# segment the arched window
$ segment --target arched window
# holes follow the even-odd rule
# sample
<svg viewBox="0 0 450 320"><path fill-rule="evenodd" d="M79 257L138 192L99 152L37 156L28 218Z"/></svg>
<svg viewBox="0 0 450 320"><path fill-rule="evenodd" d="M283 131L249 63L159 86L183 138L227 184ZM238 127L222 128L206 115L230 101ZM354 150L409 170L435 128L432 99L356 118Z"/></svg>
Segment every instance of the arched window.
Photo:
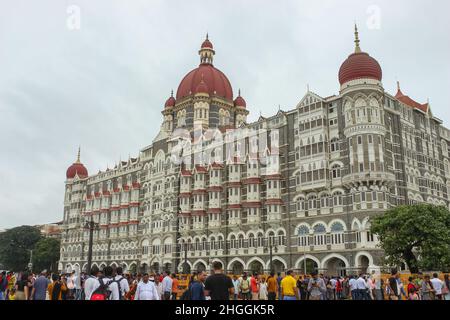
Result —
<svg viewBox="0 0 450 320"><path fill-rule="evenodd" d="M299 198L297 201L297 211L304 211L305 209L305 202L304 198Z"/></svg>
<svg viewBox="0 0 450 320"><path fill-rule="evenodd" d="M330 152L335 152L340 150L340 147L338 138L333 138L330 143Z"/></svg>
<svg viewBox="0 0 450 320"><path fill-rule="evenodd" d="M303 225L298 228L298 245L301 246L306 246L310 243L308 243L309 233L309 228L306 226Z"/></svg>
<svg viewBox="0 0 450 320"><path fill-rule="evenodd" d="M344 239L343 240L344 234L344 229L343 225L339 222L334 222L331 227L331 240L332 244L339 244L343 243Z"/></svg>
<svg viewBox="0 0 450 320"><path fill-rule="evenodd" d="M263 235L262 233L258 233L257 242L258 240L258 247L263 247L263 238L264 240Z"/></svg>
<svg viewBox="0 0 450 320"><path fill-rule="evenodd" d="M244 237L241 233L241 235L239 235L238 240L238 248L244 248Z"/></svg>
<svg viewBox="0 0 450 320"><path fill-rule="evenodd" d="M324 245L326 244L325 237L326 229L324 225L320 223L318 224L317 224L313 227L314 235L314 245Z"/></svg>
<svg viewBox="0 0 450 320"><path fill-rule="evenodd" d="M308 197L308 208L309 210L314 209L318 208L317 207L317 197L314 195L312 195Z"/></svg>
<svg viewBox="0 0 450 320"><path fill-rule="evenodd" d="M332 170L331 171L332 177L333 179L340 178L341 176L341 166L337 164L336 164L332 166Z"/></svg>
<svg viewBox="0 0 450 320"><path fill-rule="evenodd" d="M249 247L252 248L256 247L256 243L255 238L253 234L249 234Z"/></svg>
<svg viewBox="0 0 450 320"><path fill-rule="evenodd" d="M230 238L230 246L232 249L236 249L236 237L233 235L231 235Z"/></svg>
<svg viewBox="0 0 450 320"><path fill-rule="evenodd" d="M279 229L277 238L278 244L279 245L285 245L285 236L283 231Z"/></svg>
<svg viewBox="0 0 450 320"><path fill-rule="evenodd" d="M342 193L339 191L338 191L333 194L333 205L336 206L341 206L342 204Z"/></svg>

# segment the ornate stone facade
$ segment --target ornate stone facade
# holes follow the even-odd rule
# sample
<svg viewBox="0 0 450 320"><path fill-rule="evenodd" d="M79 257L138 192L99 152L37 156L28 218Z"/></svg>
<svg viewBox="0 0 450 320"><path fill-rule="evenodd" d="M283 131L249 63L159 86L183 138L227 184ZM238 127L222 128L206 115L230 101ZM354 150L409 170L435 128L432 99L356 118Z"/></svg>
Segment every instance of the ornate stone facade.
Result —
<svg viewBox="0 0 450 320"><path fill-rule="evenodd" d="M99 223L99 229L94 232L93 263L97 265L121 265L132 271L160 271L164 269L183 271L208 268L213 261L219 260L228 272L240 273L244 270L283 270L290 268L310 271L314 268L331 275L379 269L383 253L377 246L377 239L370 231L370 218L394 206L422 202L448 206L450 177L449 158L450 133L432 113L429 104L420 104L403 94L399 88L395 97L383 89L381 68L378 62L360 49L358 34L356 29L356 48L340 69L340 95L323 98L309 91L292 110L278 112L269 118L260 117L256 123L246 123L247 105L240 93L234 101L231 85L225 75L213 66L214 49L208 38L199 51L201 63L182 80L175 97L171 96L164 105L162 129L151 145L142 149L139 156L119 163L115 168L90 176L79 160L67 171L60 269L86 268L88 231L82 228L86 220L91 219ZM231 154L231 161L220 163L210 161L204 165L179 165L170 160L179 143L172 138L179 128L186 129L194 142L197 138L193 132L195 126L204 130L214 128L224 132L228 127L262 131L267 140L278 139L279 153L275 155L270 146L265 154L280 170L272 173L259 157L254 161ZM253 143L250 137L244 143L245 154L250 153Z"/></svg>

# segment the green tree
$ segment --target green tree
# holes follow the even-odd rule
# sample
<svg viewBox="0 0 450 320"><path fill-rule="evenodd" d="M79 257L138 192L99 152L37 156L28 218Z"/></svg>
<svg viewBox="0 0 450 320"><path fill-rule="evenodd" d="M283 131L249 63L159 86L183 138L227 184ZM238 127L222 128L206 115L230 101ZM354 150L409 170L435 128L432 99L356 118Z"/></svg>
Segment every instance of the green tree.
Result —
<svg viewBox="0 0 450 320"><path fill-rule="evenodd" d="M27 266L30 259L30 250L33 250L35 245L42 237L39 229L31 226L22 226L10 229L0 234L0 260L6 269L17 271L22 271L27 269Z"/></svg>
<svg viewBox="0 0 450 320"><path fill-rule="evenodd" d="M59 261L60 253L60 241L56 239L52 238L42 238L36 243L35 248L33 252L33 257L34 269L41 272L44 268L50 271L57 271L57 262Z"/></svg>
<svg viewBox="0 0 450 320"><path fill-rule="evenodd" d="M427 204L419 204L410 206L400 206L387 211L385 214L375 217L372 221L371 231L379 237L381 247L385 252L387 262L393 265L397 265L404 261L408 266L411 273L417 273L419 269L430 270L440 270L445 271L450 265L450 213L446 207Z"/></svg>

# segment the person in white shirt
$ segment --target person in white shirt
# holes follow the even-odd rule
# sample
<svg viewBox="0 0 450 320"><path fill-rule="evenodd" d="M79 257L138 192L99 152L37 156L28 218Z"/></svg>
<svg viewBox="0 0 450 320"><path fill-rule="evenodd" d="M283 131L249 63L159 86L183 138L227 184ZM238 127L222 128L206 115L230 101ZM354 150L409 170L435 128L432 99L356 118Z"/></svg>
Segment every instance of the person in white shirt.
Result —
<svg viewBox="0 0 450 320"><path fill-rule="evenodd" d="M151 281L155 281L155 285L159 296L159 299L162 300L163 298L162 282L160 282L158 277L154 277L152 276L148 279Z"/></svg>
<svg viewBox="0 0 450 320"><path fill-rule="evenodd" d="M160 300L155 284L153 281L149 281L149 276L146 272L146 274L144 274L143 281L140 282L137 287L135 296L134 300Z"/></svg>
<svg viewBox="0 0 450 320"><path fill-rule="evenodd" d="M434 277L430 280L433 286L433 288L435 291L436 299L438 300L442 300L442 294L443 282L438 278L438 274L434 272L433 276Z"/></svg>
<svg viewBox="0 0 450 320"><path fill-rule="evenodd" d="M109 284L108 289L111 293L110 292L109 300L120 300L120 296L119 292L118 283L114 281L113 280L113 271L112 267L108 266L103 269L104 276L105 277L100 280L105 284Z"/></svg>
<svg viewBox="0 0 450 320"><path fill-rule="evenodd" d="M165 270L163 274L164 276L162 283L163 299L166 300L170 300L172 289L173 280L172 279L166 271Z"/></svg>
<svg viewBox="0 0 450 320"><path fill-rule="evenodd" d="M115 282L116 280L119 285L120 291L120 296L121 300L124 300L125 299L125 295L130 291L129 285L127 280L123 275L123 270L121 267L117 267L116 270L116 274L114 278Z"/></svg>
<svg viewBox="0 0 450 320"><path fill-rule="evenodd" d="M356 281L357 296L357 300L367 300L367 284L362 274L361 274Z"/></svg>
<svg viewBox="0 0 450 320"><path fill-rule="evenodd" d="M357 281L354 276L351 276L350 281L349 279L349 283L351 294L352 300L357 300L358 298L358 293L357 289L356 282Z"/></svg>
<svg viewBox="0 0 450 320"><path fill-rule="evenodd" d="M92 293L100 286L98 279L99 270L97 266L93 266L91 269L91 273L89 277L85 280L84 287L85 300L90 300L91 298Z"/></svg>

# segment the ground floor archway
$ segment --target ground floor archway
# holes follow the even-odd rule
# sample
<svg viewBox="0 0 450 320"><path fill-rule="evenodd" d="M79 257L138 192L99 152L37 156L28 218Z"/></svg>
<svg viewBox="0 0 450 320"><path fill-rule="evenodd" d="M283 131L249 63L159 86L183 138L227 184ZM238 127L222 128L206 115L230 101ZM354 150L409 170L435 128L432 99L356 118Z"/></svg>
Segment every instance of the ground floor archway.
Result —
<svg viewBox="0 0 450 320"><path fill-rule="evenodd" d="M276 259L272 261L272 265L271 268L269 263L269 268L272 270L269 270L270 272L273 271L276 273L286 272L285 271L285 265L279 260Z"/></svg>
<svg viewBox="0 0 450 320"><path fill-rule="evenodd" d="M345 262L341 259L337 257L332 257L324 262L324 267L323 265L324 272L326 275L331 276L345 276L346 274L346 266Z"/></svg>
<svg viewBox="0 0 450 320"><path fill-rule="evenodd" d="M231 265L231 272L235 275L240 275L244 273L244 265L239 261L234 261Z"/></svg>
<svg viewBox="0 0 450 320"><path fill-rule="evenodd" d="M264 272L264 268L263 264L259 261L257 260L253 260L249 265L249 270L251 273L255 273L262 274Z"/></svg>
<svg viewBox="0 0 450 320"><path fill-rule="evenodd" d="M189 274L191 273L191 269L190 265L186 262L183 262L182 265L181 269L183 274Z"/></svg>
<svg viewBox="0 0 450 320"><path fill-rule="evenodd" d="M311 274L319 271L319 266L317 262L312 259L308 258L304 259L303 259L298 263L297 268L301 274Z"/></svg>
<svg viewBox="0 0 450 320"><path fill-rule="evenodd" d="M151 272L155 273L159 273L160 271L160 266L159 262L154 262L151 266Z"/></svg>

